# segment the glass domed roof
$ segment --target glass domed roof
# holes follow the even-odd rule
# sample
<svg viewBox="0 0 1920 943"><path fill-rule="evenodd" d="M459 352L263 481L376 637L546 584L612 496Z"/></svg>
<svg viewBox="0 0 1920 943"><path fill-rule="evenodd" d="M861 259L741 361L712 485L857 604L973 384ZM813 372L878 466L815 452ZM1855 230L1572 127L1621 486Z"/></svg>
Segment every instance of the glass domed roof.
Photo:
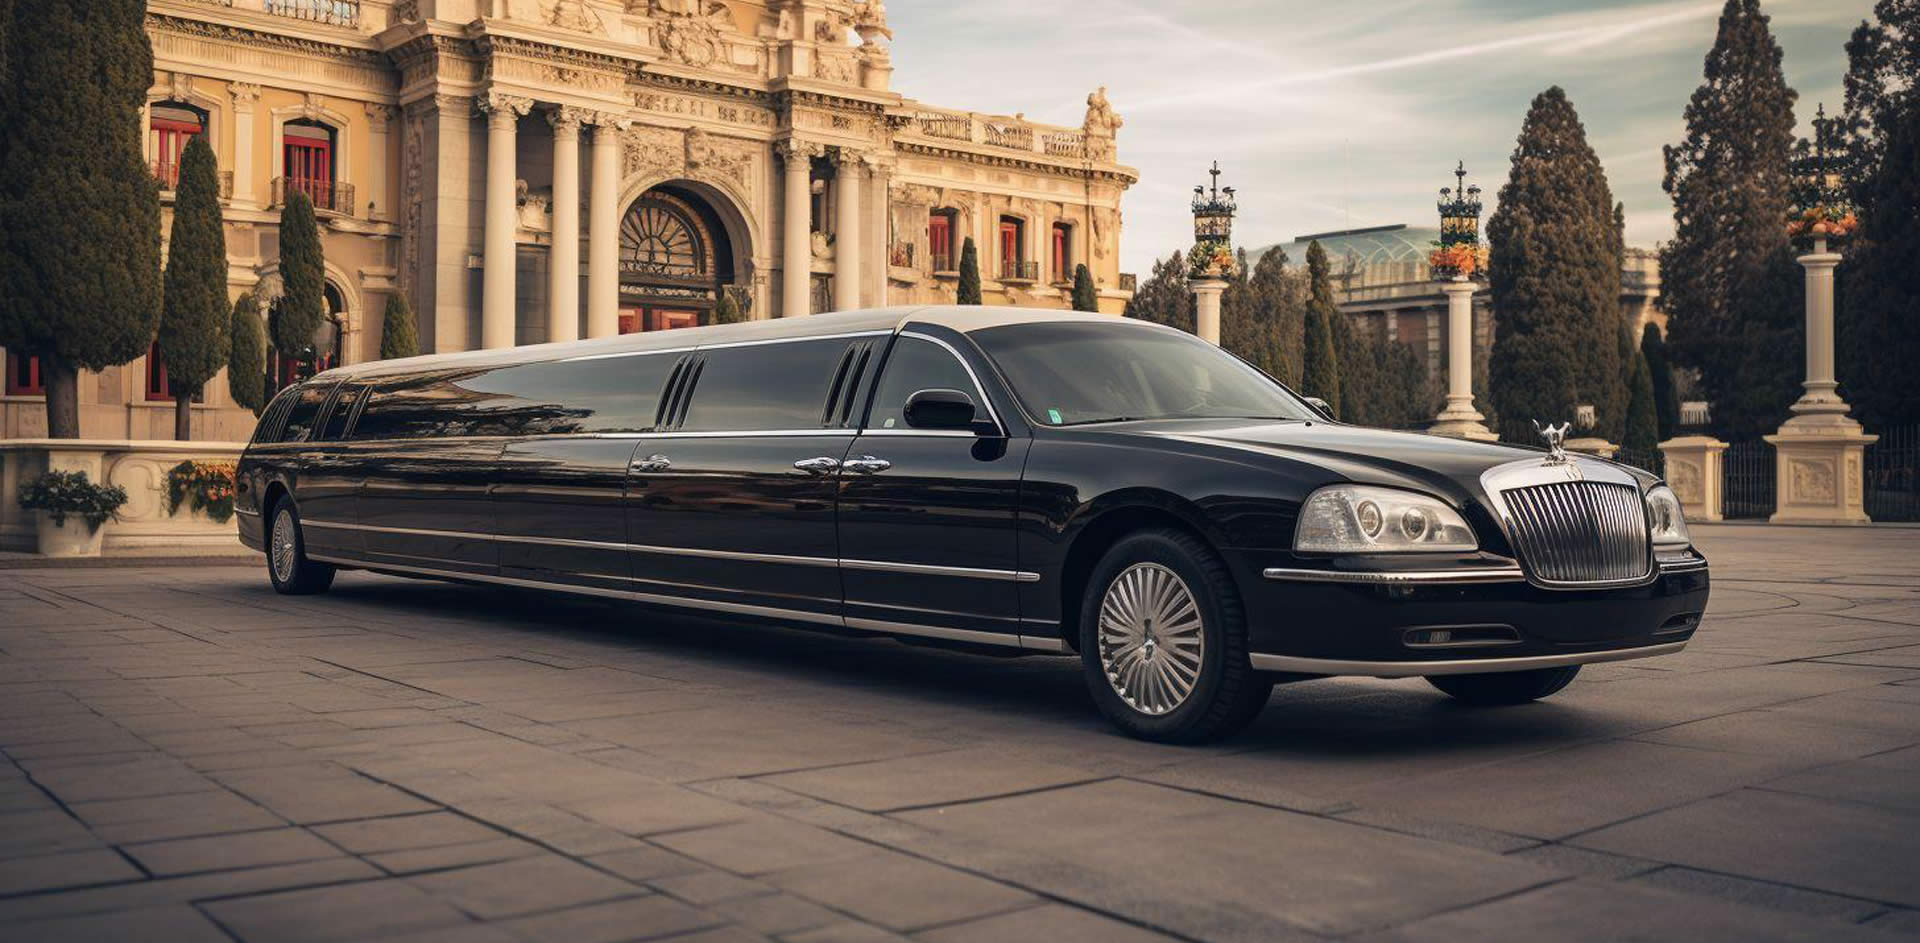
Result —
<svg viewBox="0 0 1920 943"><path fill-rule="evenodd" d="M1409 227L1402 224L1306 235L1278 245L1249 250L1250 263L1274 248L1285 251L1289 267L1304 267L1308 246L1317 240L1328 256L1339 288L1351 299L1358 293L1380 294L1394 286L1404 286L1422 293L1431 291L1428 255L1440 235L1438 227Z"/></svg>

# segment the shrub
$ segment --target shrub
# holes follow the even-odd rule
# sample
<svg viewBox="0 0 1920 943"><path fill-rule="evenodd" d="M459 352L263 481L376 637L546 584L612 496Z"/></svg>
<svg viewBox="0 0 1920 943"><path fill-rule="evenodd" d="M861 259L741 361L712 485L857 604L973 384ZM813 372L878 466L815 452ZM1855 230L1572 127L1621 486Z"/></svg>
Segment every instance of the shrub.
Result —
<svg viewBox="0 0 1920 943"><path fill-rule="evenodd" d="M49 514L55 525L64 526L67 515L79 516L87 522L90 531L95 530L108 519L117 519L117 511L129 498L120 486L102 486L93 484L84 471L50 471L20 485L18 492L18 502L22 508L39 510Z"/></svg>
<svg viewBox="0 0 1920 943"><path fill-rule="evenodd" d="M226 462L197 462L186 459L170 469L166 475L167 509L170 514L176 512L182 503L187 503L192 511L204 512L215 523L224 523L231 518L234 508L234 488L235 464Z"/></svg>

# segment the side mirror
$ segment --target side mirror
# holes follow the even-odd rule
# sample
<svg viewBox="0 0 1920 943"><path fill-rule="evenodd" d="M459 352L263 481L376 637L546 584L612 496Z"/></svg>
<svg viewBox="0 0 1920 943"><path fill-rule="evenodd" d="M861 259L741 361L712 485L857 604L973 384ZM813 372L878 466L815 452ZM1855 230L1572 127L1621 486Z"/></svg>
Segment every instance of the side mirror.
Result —
<svg viewBox="0 0 1920 943"><path fill-rule="evenodd" d="M1329 420L1337 420L1332 407L1326 400L1316 397L1305 397L1305 402L1310 406Z"/></svg>
<svg viewBox="0 0 1920 943"><path fill-rule="evenodd" d="M915 392L908 398L904 410L904 417L909 428L928 430L972 430L976 413L975 403L967 393L951 389L926 389Z"/></svg>

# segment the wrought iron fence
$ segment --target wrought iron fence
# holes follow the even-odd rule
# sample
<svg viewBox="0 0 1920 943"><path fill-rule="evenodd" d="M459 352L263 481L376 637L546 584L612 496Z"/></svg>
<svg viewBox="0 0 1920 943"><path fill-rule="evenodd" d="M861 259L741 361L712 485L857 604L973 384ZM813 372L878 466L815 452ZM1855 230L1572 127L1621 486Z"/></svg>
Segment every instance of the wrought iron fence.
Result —
<svg viewBox="0 0 1920 943"><path fill-rule="evenodd" d="M1864 455L1864 507L1868 517L1877 522L1920 522L1920 426L1907 426L1875 431L1879 436L1878 441L1866 447Z"/></svg>
<svg viewBox="0 0 1920 943"><path fill-rule="evenodd" d="M1629 449L1623 447L1613 456L1616 462L1642 469L1656 475L1664 476L1664 454L1657 449L1641 450Z"/></svg>
<svg viewBox="0 0 1920 943"><path fill-rule="evenodd" d="M1760 440L1732 443L1723 455L1723 514L1726 520L1769 518L1776 509L1776 472L1774 450L1770 444Z"/></svg>

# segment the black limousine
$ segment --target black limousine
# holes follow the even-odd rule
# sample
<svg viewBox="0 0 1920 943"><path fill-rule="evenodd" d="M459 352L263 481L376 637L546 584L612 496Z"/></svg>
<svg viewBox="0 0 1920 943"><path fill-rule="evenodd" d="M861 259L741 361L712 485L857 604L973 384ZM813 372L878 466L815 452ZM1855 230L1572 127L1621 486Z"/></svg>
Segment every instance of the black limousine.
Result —
<svg viewBox="0 0 1920 943"><path fill-rule="evenodd" d="M1217 738L1252 719L1278 681L1337 675L1424 677L1445 693L1476 704L1519 704L1564 688L1583 664L1678 652L1698 626L1708 598L1707 562L1693 548L1674 493L1647 473L1585 456L1346 425L1236 357L1180 331L1109 316L990 307L933 306L884 309L362 364L326 371L276 397L239 463L236 502L241 540L266 554L271 584L282 593L321 592L342 568L566 592L936 642L1080 656L1094 701L1125 732L1162 741Z"/></svg>

